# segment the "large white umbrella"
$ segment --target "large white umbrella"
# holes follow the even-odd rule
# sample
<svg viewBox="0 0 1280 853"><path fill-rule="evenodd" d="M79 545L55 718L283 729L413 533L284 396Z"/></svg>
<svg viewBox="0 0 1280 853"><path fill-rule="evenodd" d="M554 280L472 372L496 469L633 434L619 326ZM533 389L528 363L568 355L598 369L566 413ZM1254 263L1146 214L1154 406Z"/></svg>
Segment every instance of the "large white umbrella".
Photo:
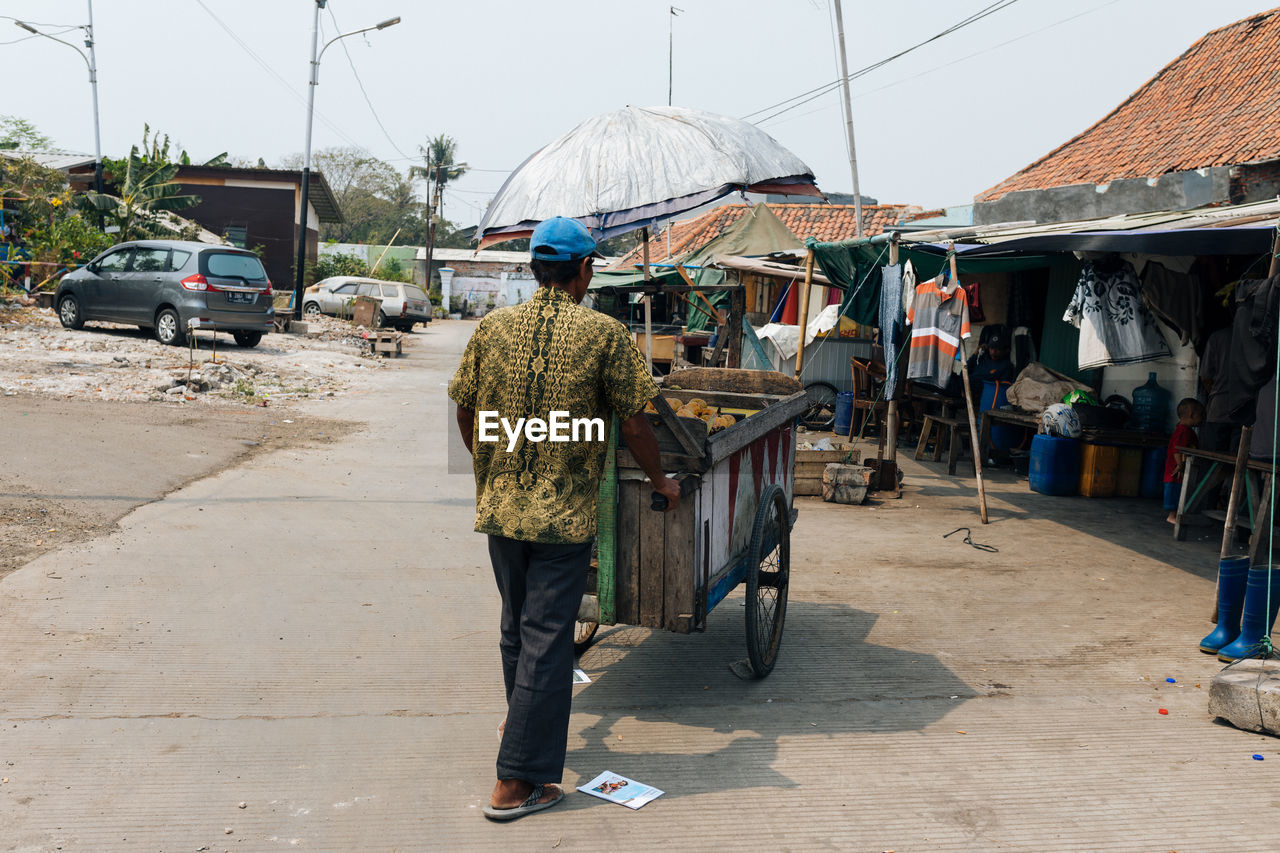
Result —
<svg viewBox="0 0 1280 853"><path fill-rule="evenodd" d="M557 215L582 221L600 239L657 223L736 191L748 191L820 196L810 167L767 134L748 122L701 111L677 107L631 107L586 119L563 136L533 154L507 178L478 227L479 246L530 236L537 223Z"/></svg>

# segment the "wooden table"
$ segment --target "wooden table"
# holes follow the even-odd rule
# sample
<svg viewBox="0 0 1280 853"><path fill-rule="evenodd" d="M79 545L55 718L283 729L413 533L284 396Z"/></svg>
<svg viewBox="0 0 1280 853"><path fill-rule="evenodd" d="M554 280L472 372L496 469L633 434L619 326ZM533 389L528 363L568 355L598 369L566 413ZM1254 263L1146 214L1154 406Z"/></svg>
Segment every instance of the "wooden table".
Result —
<svg viewBox="0 0 1280 853"><path fill-rule="evenodd" d="M1080 440L1086 443L1117 446L1140 447L1162 447L1167 445L1168 436L1135 430L1100 428L1088 428L1081 431ZM991 449L991 430L993 424L1003 424L1022 427L1034 431L1038 431L1041 423L1040 415L1018 410L1000 409L992 409L979 413L981 423L979 441L980 452L987 454Z"/></svg>
<svg viewBox="0 0 1280 853"><path fill-rule="evenodd" d="M1186 460L1178 508L1175 512L1174 535L1177 541L1185 540L1186 517L1203 511L1208 503L1217 497L1221 485L1233 479L1236 460L1234 455L1195 448L1186 448L1180 451ZM1256 559L1269 529L1269 507L1272 496L1272 481L1275 468L1273 464L1257 460L1250 460L1246 463L1245 478L1245 511L1236 525L1250 529L1249 552L1251 559Z"/></svg>

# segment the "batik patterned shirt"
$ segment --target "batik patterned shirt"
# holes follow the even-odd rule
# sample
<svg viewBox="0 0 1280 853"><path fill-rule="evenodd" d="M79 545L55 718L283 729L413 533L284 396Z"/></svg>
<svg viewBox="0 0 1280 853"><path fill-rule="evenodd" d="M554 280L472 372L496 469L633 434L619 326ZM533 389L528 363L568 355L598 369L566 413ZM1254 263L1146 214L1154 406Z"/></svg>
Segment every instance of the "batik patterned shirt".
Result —
<svg viewBox="0 0 1280 853"><path fill-rule="evenodd" d="M579 305L561 288L540 287L527 303L491 312L478 324L447 392L458 405L475 413L472 444L477 493L476 532L532 542L562 544L589 542L596 533L596 502L607 445L593 433L590 440L557 442L528 440L522 432L509 452L506 431L498 428L499 442L480 442L481 412L493 412L514 426L521 417L548 420L552 412L567 412L570 418L602 418L607 428L613 413L622 421L637 413L659 392L628 330L615 319Z"/></svg>

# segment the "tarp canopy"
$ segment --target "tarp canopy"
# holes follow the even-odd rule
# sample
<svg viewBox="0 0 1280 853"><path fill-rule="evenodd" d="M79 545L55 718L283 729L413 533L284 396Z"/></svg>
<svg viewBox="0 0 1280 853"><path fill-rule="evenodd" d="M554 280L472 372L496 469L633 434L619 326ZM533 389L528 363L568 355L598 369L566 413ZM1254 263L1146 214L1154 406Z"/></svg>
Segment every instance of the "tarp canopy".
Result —
<svg viewBox="0 0 1280 853"><path fill-rule="evenodd" d="M719 235L689 254L684 260L693 265L705 265L720 257L739 256L764 256L780 252L802 250L805 244L764 204L755 204Z"/></svg>
<svg viewBox="0 0 1280 853"><path fill-rule="evenodd" d="M936 276L947 262L947 251L954 244L959 275L1014 271L1057 266L1076 252L1102 252L1159 255L1257 255L1269 252L1280 213L1280 201L1267 201L1243 205L1122 215L1100 219L1043 224L1022 223L899 234L899 262L911 261L921 279ZM888 262L890 233L875 237L822 244L810 238L806 244L816 257L817 265L836 285L847 289L842 312L861 324L877 325L881 267Z"/></svg>
<svg viewBox="0 0 1280 853"><path fill-rule="evenodd" d="M478 226L480 247L529 235L538 222L559 215L575 218L604 238L658 223L738 190L821 196L808 166L758 127L742 120L691 109L658 106L626 108L587 119L535 153L509 175Z"/></svg>

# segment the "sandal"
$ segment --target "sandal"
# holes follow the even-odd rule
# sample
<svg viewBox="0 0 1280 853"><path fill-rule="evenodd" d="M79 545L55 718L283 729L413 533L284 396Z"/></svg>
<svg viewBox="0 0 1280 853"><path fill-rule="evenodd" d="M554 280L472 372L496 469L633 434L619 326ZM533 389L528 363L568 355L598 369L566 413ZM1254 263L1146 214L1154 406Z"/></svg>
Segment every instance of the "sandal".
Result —
<svg viewBox="0 0 1280 853"><path fill-rule="evenodd" d="M564 799L564 792L558 786L550 784L537 784L533 789L528 798L517 807L501 809L487 804L483 809L483 815L491 820L504 821L513 820L535 812L547 809L557 804ZM548 788L553 788L557 793L555 797L545 802L539 802Z"/></svg>

